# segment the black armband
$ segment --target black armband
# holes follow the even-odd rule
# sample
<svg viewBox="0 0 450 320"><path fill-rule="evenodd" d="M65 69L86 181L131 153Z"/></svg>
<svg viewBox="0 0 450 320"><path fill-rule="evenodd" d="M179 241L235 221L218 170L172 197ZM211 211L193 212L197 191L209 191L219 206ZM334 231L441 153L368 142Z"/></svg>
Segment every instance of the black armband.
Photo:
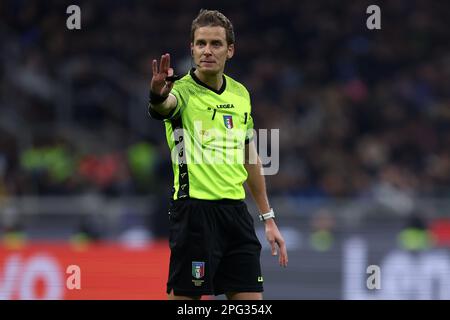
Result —
<svg viewBox="0 0 450 320"><path fill-rule="evenodd" d="M168 95L166 96L162 96L151 91L150 90L149 98L150 104L155 105L163 103L168 97Z"/></svg>

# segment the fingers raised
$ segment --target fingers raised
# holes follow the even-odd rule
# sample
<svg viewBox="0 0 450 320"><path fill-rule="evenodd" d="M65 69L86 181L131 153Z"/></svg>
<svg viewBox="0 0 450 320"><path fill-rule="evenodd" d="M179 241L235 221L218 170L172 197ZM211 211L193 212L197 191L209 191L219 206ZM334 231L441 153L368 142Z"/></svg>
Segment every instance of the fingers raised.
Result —
<svg viewBox="0 0 450 320"><path fill-rule="evenodd" d="M165 54L161 56L159 72L167 74L170 67L170 56L169 54Z"/></svg>
<svg viewBox="0 0 450 320"><path fill-rule="evenodd" d="M161 58L160 62L159 71L160 73L164 72L164 65L165 55L162 55Z"/></svg>
<svg viewBox="0 0 450 320"><path fill-rule="evenodd" d="M166 73L167 73L170 67L170 54L166 53L168 54L165 54L166 58L165 63L165 69Z"/></svg>
<svg viewBox="0 0 450 320"><path fill-rule="evenodd" d="M157 68L157 61L155 58L152 62L152 69L153 75L156 75L158 71Z"/></svg>

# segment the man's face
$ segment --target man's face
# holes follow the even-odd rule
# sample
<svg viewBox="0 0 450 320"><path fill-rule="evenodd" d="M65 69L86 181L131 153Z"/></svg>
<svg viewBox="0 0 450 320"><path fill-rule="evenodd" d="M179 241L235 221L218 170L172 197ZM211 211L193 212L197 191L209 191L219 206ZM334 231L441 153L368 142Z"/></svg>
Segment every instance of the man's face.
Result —
<svg viewBox="0 0 450 320"><path fill-rule="evenodd" d="M234 45L232 44L228 45L226 39L226 33L225 28L218 26L204 26L196 29L194 35L194 41L191 45L194 61L198 70L205 74L211 75L223 72L226 60L231 58L234 53Z"/></svg>

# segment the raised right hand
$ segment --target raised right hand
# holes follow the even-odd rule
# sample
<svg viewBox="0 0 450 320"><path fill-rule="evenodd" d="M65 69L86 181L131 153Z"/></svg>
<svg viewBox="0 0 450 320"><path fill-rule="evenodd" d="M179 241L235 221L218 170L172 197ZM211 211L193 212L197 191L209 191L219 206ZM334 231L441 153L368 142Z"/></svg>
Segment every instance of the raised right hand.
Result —
<svg viewBox="0 0 450 320"><path fill-rule="evenodd" d="M171 76L175 73L171 67L170 69L170 54L167 53L161 56L160 66L158 71L157 61L155 58L152 62L152 71L153 73L151 81L150 90L154 93L164 97L168 96L173 87L174 82L166 81L166 77Z"/></svg>

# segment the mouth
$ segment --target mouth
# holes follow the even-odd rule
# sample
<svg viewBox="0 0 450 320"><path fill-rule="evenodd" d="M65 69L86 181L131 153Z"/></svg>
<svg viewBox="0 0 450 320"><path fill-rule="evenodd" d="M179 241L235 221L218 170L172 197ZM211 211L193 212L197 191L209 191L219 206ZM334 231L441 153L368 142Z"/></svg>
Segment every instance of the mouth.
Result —
<svg viewBox="0 0 450 320"><path fill-rule="evenodd" d="M211 61L203 60L199 62L209 64L214 64L215 62L216 61Z"/></svg>

